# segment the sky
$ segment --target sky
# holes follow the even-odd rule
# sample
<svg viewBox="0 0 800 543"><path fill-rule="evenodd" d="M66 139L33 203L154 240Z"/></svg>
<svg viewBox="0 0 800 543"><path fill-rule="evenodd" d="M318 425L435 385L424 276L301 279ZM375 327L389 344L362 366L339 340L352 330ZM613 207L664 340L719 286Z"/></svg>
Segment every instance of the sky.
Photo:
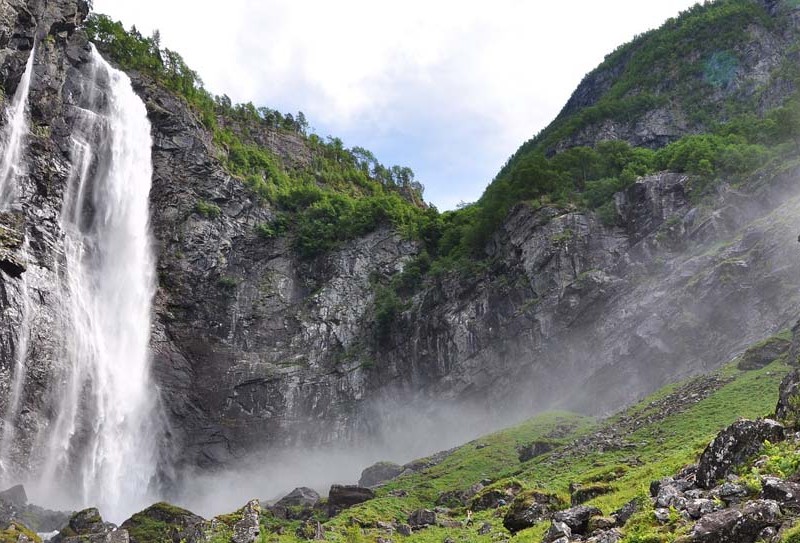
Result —
<svg viewBox="0 0 800 543"><path fill-rule="evenodd" d="M410 166L426 188L424 198L443 210L477 200L489 182L518 147L553 120L586 73L598 65L615 48L693 5L695 0L568 0L557 2L538 0L495 0L489 3L472 0L225 0L94 0L94 10L136 27L145 35L159 28L163 46L178 51L203 80L209 92L229 95L234 102L249 102L285 112L303 111L316 134L340 137L347 147L360 146L371 150L382 164Z"/></svg>

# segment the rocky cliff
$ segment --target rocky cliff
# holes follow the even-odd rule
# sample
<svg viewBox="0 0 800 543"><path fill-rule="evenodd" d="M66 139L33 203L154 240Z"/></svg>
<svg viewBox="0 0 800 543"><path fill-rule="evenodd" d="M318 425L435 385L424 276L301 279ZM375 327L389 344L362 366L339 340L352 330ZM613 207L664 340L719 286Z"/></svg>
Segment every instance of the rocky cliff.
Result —
<svg viewBox="0 0 800 543"><path fill-rule="evenodd" d="M489 242L490 264L474 275L449 273L425 280L380 339L374 331L374 283L400 273L421 247L384 227L312 260L299 258L287 236L265 239L256 234L256 225L272 220L275 212L223 168L212 140L186 102L142 75L133 73L134 88L146 104L153 131L152 229L158 252L158 284L152 330L153 369L171 429L164 453L176 467L219 467L262 449L368 439L388 429L411 428L419 416L450 405L487 418L474 425L522 417L554 405L593 413L612 409L677 378L721 365L752 341L788 325L799 313L796 237L800 223L794 191L795 169L772 173L751 189L724 188L700 206L693 200L686 175L666 173L645 177L615 198L619 224L607 225L592 213L518 204ZM24 288L35 293L24 393L12 451L18 468L36 462L35 440L53 417L48 388L57 373L60 346L48 334L49 325L59 318L52 296L62 236L57 221L70 164L69 146L74 91L83 81L89 44L79 26L88 9L81 1L0 3L0 77L7 99L13 94L34 41L38 37L30 102L29 169L22 182L22 204L0 218L0 353L2 398L7 399L16 357ZM286 160L303 160L304 143L283 136L264 142ZM200 213L198 201L218 205L220 214Z"/></svg>

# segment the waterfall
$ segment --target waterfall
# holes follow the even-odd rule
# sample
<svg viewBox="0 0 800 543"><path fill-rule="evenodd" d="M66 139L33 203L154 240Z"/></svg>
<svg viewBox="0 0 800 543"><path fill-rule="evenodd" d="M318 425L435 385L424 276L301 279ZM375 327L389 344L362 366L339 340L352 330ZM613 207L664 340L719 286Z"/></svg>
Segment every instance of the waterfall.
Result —
<svg viewBox="0 0 800 543"><path fill-rule="evenodd" d="M157 479L158 451L162 434L159 413L158 392L150 377L149 344L155 265L149 230L149 195L152 174L150 126L144 104L134 92L128 77L108 64L93 47L89 76L83 80L72 138L72 167L65 193L60 220L64 235L64 252L59 269L64 329L64 355L57 390L53 391L55 419L40 438L44 459L37 494L51 497L50 504L71 507L98 506L105 517L117 521L152 502L152 484Z"/></svg>
<svg viewBox="0 0 800 543"><path fill-rule="evenodd" d="M7 211L16 200L18 178L24 173L25 167L24 151L25 139L29 131L27 108L35 54L35 46L29 54L25 71L18 85L11 103L7 106L5 114L6 124L3 128L1 139L2 145L2 156L0 160L0 211ZM19 412L22 393L26 377L26 362L30 332L31 303L27 275L23 274L19 281L20 314L19 318L20 326L17 332L14 353L14 365L12 370L10 387L3 419L2 432L0 436L0 466L4 473L10 467L7 462L16 432L16 422ZM28 252L28 240L26 236L20 255L25 258Z"/></svg>
<svg viewBox="0 0 800 543"><path fill-rule="evenodd" d="M29 55L24 74L19 83L11 103L7 108L6 113L7 123L2 132L2 157L0 161L0 210L6 210L13 202L16 196L16 180L24 170L24 162L23 151L25 137L28 133L27 107L35 53L35 47Z"/></svg>

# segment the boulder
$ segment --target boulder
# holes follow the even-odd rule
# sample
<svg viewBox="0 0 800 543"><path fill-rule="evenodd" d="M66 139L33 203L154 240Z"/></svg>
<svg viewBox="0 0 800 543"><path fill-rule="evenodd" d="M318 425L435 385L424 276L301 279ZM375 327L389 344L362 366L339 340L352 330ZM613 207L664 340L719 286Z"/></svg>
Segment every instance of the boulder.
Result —
<svg viewBox="0 0 800 543"><path fill-rule="evenodd" d="M427 509L419 509L409 514L408 520L408 524L412 529L416 530L435 525L437 524L437 516L435 512Z"/></svg>
<svg viewBox="0 0 800 543"><path fill-rule="evenodd" d="M640 511L642 507L641 500L637 498L635 498L624 505L619 509L613 512L612 515L616 520L616 526L624 526L631 517L636 513Z"/></svg>
<svg viewBox="0 0 800 543"><path fill-rule="evenodd" d="M373 487L389 480L393 479L405 471L404 467L395 463L383 461L373 464L362 471L358 484L360 487Z"/></svg>
<svg viewBox="0 0 800 543"><path fill-rule="evenodd" d="M581 485L576 485L572 487L571 500L571 505L576 506L584 503L599 496L613 492L614 488L607 484L597 483L590 485L583 486Z"/></svg>
<svg viewBox="0 0 800 543"><path fill-rule="evenodd" d="M764 442L768 440L774 442L782 440L784 436L784 427L779 423L770 419L763 419L754 421L746 420L737 421L721 432L717 436L707 447L701 455L696 474L696 484L702 488L710 489L721 479L733 472L735 468L759 451Z"/></svg>
<svg viewBox="0 0 800 543"><path fill-rule="evenodd" d="M521 446L517 448L518 456L520 462L526 462L534 458L552 451L557 446L553 443L548 441L534 441L534 442Z"/></svg>
<svg viewBox="0 0 800 543"><path fill-rule="evenodd" d="M329 514L332 516L345 509L372 499L375 497L374 493L371 489L353 485L332 485L329 492L328 503Z"/></svg>
<svg viewBox="0 0 800 543"><path fill-rule="evenodd" d="M779 388L779 397L775 414L776 418L794 429L800 426L800 369L796 369L791 372L783 379Z"/></svg>
<svg viewBox="0 0 800 543"><path fill-rule="evenodd" d="M275 503L275 506L288 507L314 507L320 500L320 495L313 489L306 487L298 487Z"/></svg>
<svg viewBox="0 0 800 543"><path fill-rule="evenodd" d="M75 513L69 520L68 525L49 541L53 543L131 543L127 529L119 528L112 523L104 522L96 508L90 508Z"/></svg>
<svg viewBox="0 0 800 543"><path fill-rule="evenodd" d="M260 534L259 521L261 510L259 500L251 500L245 506L242 511L242 519L236 522L233 527L233 534L231 538L232 543L253 543Z"/></svg>
<svg viewBox="0 0 800 543"><path fill-rule="evenodd" d="M131 543L148 543L153 539L154 533L158 533L163 541L170 541L174 543L193 543L203 541L204 537L203 533L204 529L205 519L189 511L167 503L161 502L153 505L134 515L122 523L121 528L128 532Z"/></svg>
<svg viewBox="0 0 800 543"><path fill-rule="evenodd" d="M517 483L512 483L502 488L490 488L479 493L471 500L470 508L474 511L481 511L489 509L495 509L499 507L507 505L512 502L522 489L521 485Z"/></svg>
<svg viewBox="0 0 800 543"><path fill-rule="evenodd" d="M762 489L761 498L769 500L774 500L780 505L782 510L787 510L795 512L800 511L800 484L793 482L784 481L776 477L766 477L762 479Z"/></svg>
<svg viewBox="0 0 800 543"><path fill-rule="evenodd" d="M752 543L756 541L763 529L779 525L781 521L781 513L777 502L770 500L756 500L749 502L740 508L725 509L703 516L695 525L691 533L691 540L698 543Z"/></svg>
<svg viewBox="0 0 800 543"><path fill-rule="evenodd" d="M553 520L562 522L569 526L574 534L585 535L588 531L589 522L592 517L597 516L602 516L602 511L595 507L580 505L565 510L559 511L553 514Z"/></svg>
<svg viewBox="0 0 800 543"><path fill-rule="evenodd" d="M696 520L704 516L716 511L721 507L714 500L702 498L688 500L685 506L685 510L691 519Z"/></svg>
<svg viewBox="0 0 800 543"><path fill-rule="evenodd" d="M23 485L16 485L6 490L0 492L0 501L5 502L16 507L23 507L27 505L28 501L26 492Z"/></svg>
<svg viewBox="0 0 800 543"><path fill-rule="evenodd" d="M791 341L777 337L772 337L749 348L742 354L737 365L738 369L748 371L763 368L774 360L788 352L791 346Z"/></svg>
<svg viewBox="0 0 800 543"><path fill-rule="evenodd" d="M276 517L288 520L300 520L304 521L310 519L314 513L314 508L320 503L320 497L318 493L312 489L307 487L298 487L268 508Z"/></svg>
<svg viewBox="0 0 800 543"><path fill-rule="evenodd" d="M565 505L563 501L558 496L538 491L527 491L520 494L515 498L503 520L504 527L509 530L512 534L532 526L537 523L552 517L553 513Z"/></svg>
<svg viewBox="0 0 800 543"><path fill-rule="evenodd" d="M566 523L558 521L552 521L550 526L544 537L543 541L547 543L555 541L561 538L571 538L572 532L570 528Z"/></svg>

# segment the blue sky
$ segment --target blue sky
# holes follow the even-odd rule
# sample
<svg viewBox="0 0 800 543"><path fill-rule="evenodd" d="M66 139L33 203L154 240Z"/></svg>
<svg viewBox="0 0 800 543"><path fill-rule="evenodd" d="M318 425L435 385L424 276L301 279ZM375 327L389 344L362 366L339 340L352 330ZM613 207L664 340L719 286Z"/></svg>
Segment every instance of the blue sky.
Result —
<svg viewBox="0 0 800 543"><path fill-rule="evenodd" d="M477 199L507 158L525 141L551 122L584 75L619 45L696 3L688 0L576 0L556 2L537 0L497 0L490 2L443 0L338 0L228 0L224 3L198 0L94 0L94 8L148 34L158 27L163 45L181 53L189 65L199 73L210 91L286 112L303 111L317 134L339 136L347 146L368 147L385 165L399 164L411 167L426 188L425 197L442 210Z"/></svg>

